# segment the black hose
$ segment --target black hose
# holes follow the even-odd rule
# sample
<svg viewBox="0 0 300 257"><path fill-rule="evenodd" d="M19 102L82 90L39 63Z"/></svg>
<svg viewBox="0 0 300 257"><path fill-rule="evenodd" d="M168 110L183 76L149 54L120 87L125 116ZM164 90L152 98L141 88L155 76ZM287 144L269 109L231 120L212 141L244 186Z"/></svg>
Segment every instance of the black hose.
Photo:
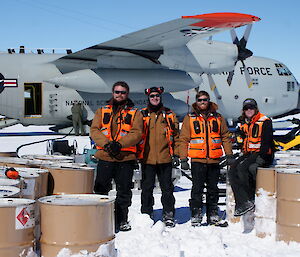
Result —
<svg viewBox="0 0 300 257"><path fill-rule="evenodd" d="M64 136L60 138L48 139L46 139L39 141L28 143L21 145L16 149L16 154L19 159L20 157L18 153L19 151L22 147L34 144L39 143L45 142L49 140L56 140L63 139L70 135L73 130L73 128L72 128L69 133Z"/></svg>

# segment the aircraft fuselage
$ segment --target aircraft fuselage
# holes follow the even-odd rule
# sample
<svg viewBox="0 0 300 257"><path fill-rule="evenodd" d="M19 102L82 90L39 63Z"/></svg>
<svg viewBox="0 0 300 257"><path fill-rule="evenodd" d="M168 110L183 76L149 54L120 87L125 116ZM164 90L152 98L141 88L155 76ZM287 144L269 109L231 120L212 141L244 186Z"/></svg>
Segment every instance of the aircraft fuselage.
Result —
<svg viewBox="0 0 300 257"><path fill-rule="evenodd" d="M26 125L33 124L39 125L50 124L61 124L70 123L71 107L74 102L82 102L85 110L85 118L91 121L97 108L104 105L111 96L111 84L99 92L85 92L85 88L89 88L90 78L82 76L77 79L83 84L76 90L61 85L45 82L63 75L53 62L64 55L54 54L0 54L0 70L2 81L0 85L0 114L13 118L19 119L21 123ZM243 100L248 97L255 98L262 112L270 116L279 115L297 107L299 86L296 80L286 67L279 62L268 58L250 57L245 62L249 72L254 81L254 85L250 89L245 85L242 67L237 64L234 78L230 87L226 84L227 73L213 75L217 87L216 91L211 91L206 75L191 74L196 88L199 84L199 90L205 90L211 94L211 100L219 104L219 111L227 118L238 119ZM182 118L189 109L187 102L189 98L189 104L194 103L195 89L185 90L193 85L189 81L187 86L180 92L165 93L163 97L164 104L172 109ZM138 88L134 87L129 96L135 103L139 109L147 105L147 99L142 92L146 86L157 86L160 80L164 83L166 77L157 77L151 81L151 77ZM135 81L134 71L130 76L130 80ZM71 82L68 78L64 77L64 81ZM102 72L98 69L95 76ZM167 78L171 84L171 76ZM139 74L138 80L142 78ZM199 83L203 78L203 83Z"/></svg>

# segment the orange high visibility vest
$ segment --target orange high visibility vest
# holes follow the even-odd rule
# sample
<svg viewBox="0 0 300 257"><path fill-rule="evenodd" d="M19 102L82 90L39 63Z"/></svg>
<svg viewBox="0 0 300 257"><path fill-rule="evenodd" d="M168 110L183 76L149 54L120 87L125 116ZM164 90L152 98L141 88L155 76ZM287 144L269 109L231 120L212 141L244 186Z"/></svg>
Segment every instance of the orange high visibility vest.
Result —
<svg viewBox="0 0 300 257"><path fill-rule="evenodd" d="M259 112L251 119L251 120L249 124L246 123L240 126L240 129L245 133L246 137L243 142L243 152L247 153L250 152L259 152L260 150L261 144L261 140L263 123L264 121L270 119L263 114Z"/></svg>
<svg viewBox="0 0 300 257"><path fill-rule="evenodd" d="M143 116L143 125L144 123L143 129L143 133L142 138L138 145L137 146L137 157L138 159L142 159L143 157L146 141L149 132L150 114L150 113L147 108L142 108L141 112ZM166 128L165 129L166 137L168 144L170 155L173 156L174 152L173 148L174 142L174 128L173 124L175 123L175 118L173 113L171 112L167 112L163 111L162 114L167 124Z"/></svg>
<svg viewBox="0 0 300 257"><path fill-rule="evenodd" d="M120 118L120 122L117 123L118 127L117 134L116 132L115 138L112 138L111 132L112 112L112 105L108 105L106 106L101 108L102 119L100 132L101 132L111 141L113 140L118 141L124 136L128 134L132 127L134 118L137 110L137 108L129 107L126 108L121 110L119 118ZM121 151L127 151L136 153L138 151L137 150L136 146L130 146L132 147L122 148ZM104 149L103 147L97 146L95 147L98 149Z"/></svg>
<svg viewBox="0 0 300 257"><path fill-rule="evenodd" d="M223 154L222 141L220 133L221 125L221 116L217 115L218 116L211 114L206 120L201 116L197 116L193 114L189 114L190 118L190 134L191 138L189 144L188 156L192 158L197 158L204 159L208 158L215 159L220 158Z"/></svg>

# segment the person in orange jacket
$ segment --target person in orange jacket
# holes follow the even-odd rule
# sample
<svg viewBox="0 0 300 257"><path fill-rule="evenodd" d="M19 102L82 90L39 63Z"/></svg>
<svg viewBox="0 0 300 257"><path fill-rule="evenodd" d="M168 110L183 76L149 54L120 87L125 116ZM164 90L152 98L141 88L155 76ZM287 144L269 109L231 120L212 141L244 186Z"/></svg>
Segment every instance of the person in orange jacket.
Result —
<svg viewBox="0 0 300 257"><path fill-rule="evenodd" d="M162 219L167 227L175 227L175 222L174 218L175 210L175 199L173 194L174 186L172 182L172 166L179 166L178 148L179 128L179 124L175 114L168 108L163 105L162 100L163 87L152 87L145 90L145 93L148 97L148 103L147 107L141 110L144 122L144 130L142 140L139 146L139 158L141 159L142 167L142 177L141 186L142 190L141 195L141 212L152 215L154 202L153 191L155 184L155 179L157 175L162 193L161 201L163 206L163 215Z"/></svg>
<svg viewBox="0 0 300 257"><path fill-rule="evenodd" d="M98 150L95 154L95 158L99 159L97 167L97 172L94 189L95 193L107 195L111 188L112 178L115 182L117 192L115 204L116 226L118 230L125 231L131 230L131 226L128 221L128 209L131 204L132 194L131 188L132 186L133 171L135 166L137 150L136 146L141 140L143 128L143 123L142 114L134 107L134 103L128 98L129 91L129 87L127 83L123 81L117 81L112 88L112 98L108 100L107 105L100 108L96 111L90 130L90 136L95 143Z"/></svg>
<svg viewBox="0 0 300 257"><path fill-rule="evenodd" d="M225 153L228 159L232 158L232 146L228 129L226 122L222 116L217 111L218 108L216 104L210 101L210 95L205 91L199 91L196 96L196 102L192 105L193 111L185 117L182 125L179 142L179 150L181 163L181 167L184 171L189 169L188 157L191 157L191 163L192 185L191 198L189 201L191 213L191 222L192 226L201 226L203 216L202 215L203 204L202 199L204 186L206 182L207 190L206 204L207 224L225 226L228 224L222 221L218 214L218 205L219 193L217 184L219 180L220 170L219 164L221 156Z"/></svg>
<svg viewBox="0 0 300 257"><path fill-rule="evenodd" d="M273 134L272 121L262 113L260 113L256 101L251 98L247 98L243 103L242 115L239 120L240 120L239 133L243 140L242 153L244 154L238 158L231 166L229 173L229 179L234 195L236 204L235 209L234 216L241 216L249 211L253 210L255 206L254 201L255 197L256 179L257 167L267 167L272 164L274 157L274 151Z"/></svg>

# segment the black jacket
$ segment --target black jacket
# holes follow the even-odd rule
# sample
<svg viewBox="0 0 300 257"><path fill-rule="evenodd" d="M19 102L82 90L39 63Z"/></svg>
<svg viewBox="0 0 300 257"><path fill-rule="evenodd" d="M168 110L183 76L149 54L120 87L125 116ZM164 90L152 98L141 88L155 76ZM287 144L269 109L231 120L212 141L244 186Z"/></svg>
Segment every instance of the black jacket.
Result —
<svg viewBox="0 0 300 257"><path fill-rule="evenodd" d="M269 119L268 119L263 122L261 140L261 145L260 150L257 154L265 161L267 165L269 165L273 162L275 149L273 138L273 132L272 121ZM246 136L242 130L237 131L244 140L246 137ZM269 149L271 149L271 153L269 153Z"/></svg>

